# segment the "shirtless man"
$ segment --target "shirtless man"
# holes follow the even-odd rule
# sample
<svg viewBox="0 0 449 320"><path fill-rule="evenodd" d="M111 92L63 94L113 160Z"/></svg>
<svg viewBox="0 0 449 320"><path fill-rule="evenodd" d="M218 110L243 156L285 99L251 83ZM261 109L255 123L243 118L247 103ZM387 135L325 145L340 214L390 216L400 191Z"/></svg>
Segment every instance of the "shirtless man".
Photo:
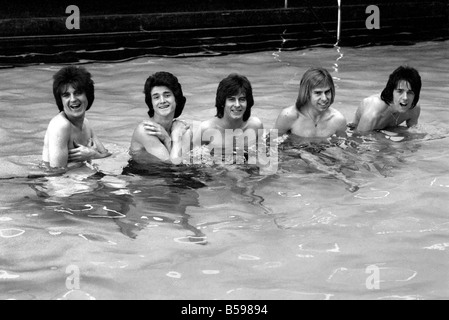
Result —
<svg viewBox="0 0 449 320"><path fill-rule="evenodd" d="M283 109L277 119L275 126L279 135L290 134L305 138L328 138L335 134L339 136L346 136L346 127L347 123L345 117L338 111L330 106L334 103L335 93L335 88L333 80L331 76L327 70L323 68L311 68L304 74L300 83L299 94L295 105Z"/></svg>
<svg viewBox="0 0 449 320"><path fill-rule="evenodd" d="M217 110L216 116L201 123L201 136L194 137L194 146L203 145L207 145L210 150L218 151L222 155L229 155L236 151L238 147L237 139L242 142L244 150L239 150L242 154L248 151L248 148L257 145L259 138L259 134L263 129L263 125L260 119L251 115L251 109L254 104L254 100L252 92L252 87L248 79L244 76L235 73L230 75L221 81L217 89L215 106Z"/></svg>
<svg viewBox="0 0 449 320"><path fill-rule="evenodd" d="M183 136L190 137L189 125L184 122L176 119L182 114L186 101L186 99L183 94L182 87L176 76L168 72L157 72L147 79L144 87L145 101L149 109L148 113L149 119L141 122L134 131L133 136L131 141L130 152L135 160L141 155L143 150L157 161L162 161L175 164L180 164L183 158L182 150Z"/></svg>
<svg viewBox="0 0 449 320"><path fill-rule="evenodd" d="M390 76L386 86L380 95L374 95L364 99L356 112L354 120L352 124L358 132L366 132L374 130L380 130L397 127L405 121L408 128L417 125L421 109L418 103L421 89L421 78L417 70L413 68L405 66L401 66L394 71Z"/></svg>
<svg viewBox="0 0 449 320"><path fill-rule="evenodd" d="M58 108L60 112L49 123L45 136L42 158L44 163L49 169L54 168L65 168L70 167L74 164L107 157L111 155L102 144L94 132L85 116L92 105L94 101L94 83L91 78L91 74L81 67L71 66L63 68L54 75L53 92Z"/></svg>

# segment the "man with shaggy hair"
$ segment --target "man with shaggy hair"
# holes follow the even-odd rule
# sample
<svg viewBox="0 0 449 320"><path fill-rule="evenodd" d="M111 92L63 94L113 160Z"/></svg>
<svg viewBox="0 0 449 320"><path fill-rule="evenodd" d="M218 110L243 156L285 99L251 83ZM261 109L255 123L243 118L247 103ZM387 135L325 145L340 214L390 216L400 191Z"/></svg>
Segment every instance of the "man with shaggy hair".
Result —
<svg viewBox="0 0 449 320"><path fill-rule="evenodd" d="M364 99L356 112L352 126L359 132L366 132L374 130L380 130L398 127L405 121L408 128L417 125L421 109L418 103L422 84L420 75L416 69L406 66L399 66L390 76L386 86L380 95L374 95Z"/></svg>
<svg viewBox="0 0 449 320"><path fill-rule="evenodd" d="M81 163L95 159L105 158L111 155L105 148L96 135L85 116L87 111L90 109L94 101L94 83L91 78L91 74L82 67L72 66L68 66L63 68L54 75L53 92L59 112L49 123L45 136L42 158L45 165L49 168L66 168L72 164Z"/></svg>

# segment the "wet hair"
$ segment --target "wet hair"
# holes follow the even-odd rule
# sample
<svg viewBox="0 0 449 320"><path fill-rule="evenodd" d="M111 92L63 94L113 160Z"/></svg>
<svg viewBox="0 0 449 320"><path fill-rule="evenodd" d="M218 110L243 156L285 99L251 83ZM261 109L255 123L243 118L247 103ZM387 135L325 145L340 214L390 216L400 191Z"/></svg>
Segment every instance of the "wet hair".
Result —
<svg viewBox="0 0 449 320"><path fill-rule="evenodd" d="M320 87L329 86L331 91L331 104L333 104L335 97L335 86L331 75L326 69L322 68L311 68L305 72L301 80L300 84L298 97L296 103L296 107L298 111L305 105L310 102L311 96L312 91L316 88Z"/></svg>
<svg viewBox="0 0 449 320"><path fill-rule="evenodd" d="M393 102L393 93L401 81L406 81L410 84L411 88L415 95L414 99L412 103L412 109L416 106L418 102L420 97L420 93L422 85L421 78L417 70L411 67L405 66L400 66L390 75L386 86L381 94L381 98L385 103L390 104Z"/></svg>
<svg viewBox="0 0 449 320"><path fill-rule="evenodd" d="M216 103L215 103L217 111L216 117L221 118L224 116L224 111L226 100L227 98L241 94L245 94L247 102L247 107L243 116L243 121L247 121L251 115L251 109L254 104L254 100L253 96L251 83L249 81L246 77L235 73L228 76L221 81L217 89L216 98Z"/></svg>
<svg viewBox="0 0 449 320"><path fill-rule="evenodd" d="M61 95L67 90L67 86L70 85L76 90L81 92L85 94L88 101L88 105L86 111L89 110L93 103L95 98L94 91L94 82L91 77L91 75L85 68L78 66L67 66L58 71L53 77L53 92L59 111L63 111L64 107L62 101Z"/></svg>
<svg viewBox="0 0 449 320"><path fill-rule="evenodd" d="M186 98L184 97L181 85L178 81L177 77L172 74L168 72L157 72L149 77L146 81L144 88L145 101L149 109L148 114L150 118L154 116L154 108L152 104L152 99L151 92L154 87L159 86L164 86L168 88L172 91L175 98L176 103L176 107L175 111L174 118L178 118L182 113L186 102Z"/></svg>

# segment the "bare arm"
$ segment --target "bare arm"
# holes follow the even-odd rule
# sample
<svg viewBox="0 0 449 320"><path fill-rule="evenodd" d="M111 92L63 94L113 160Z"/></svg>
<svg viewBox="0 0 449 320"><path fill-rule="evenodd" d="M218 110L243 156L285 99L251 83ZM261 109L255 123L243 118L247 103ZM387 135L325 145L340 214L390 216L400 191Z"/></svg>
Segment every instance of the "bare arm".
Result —
<svg viewBox="0 0 449 320"><path fill-rule="evenodd" d="M292 107L290 107L282 110L276 121L274 128L278 130L278 135L282 135L291 131L292 125L297 118L296 114L293 114Z"/></svg>
<svg viewBox="0 0 449 320"><path fill-rule="evenodd" d="M421 112L421 108L419 104L417 105L416 105L414 109L412 109L411 119L407 120L406 124L408 128L415 126L418 124L418 120Z"/></svg>
<svg viewBox="0 0 449 320"><path fill-rule="evenodd" d="M361 132L367 132L379 129L383 129L381 126L382 118L381 114L383 110L387 107L385 103L377 96L372 96L362 100L361 104L357 112L357 116L359 117L359 121L357 126L356 131Z"/></svg>
<svg viewBox="0 0 449 320"><path fill-rule="evenodd" d="M68 144L69 142L71 129L70 128L70 124L54 119L50 123L47 132L46 137L46 141L48 148L48 160L50 168L66 168L69 160L69 153Z"/></svg>
<svg viewBox="0 0 449 320"><path fill-rule="evenodd" d="M337 136L342 137L347 137L347 132L346 134L347 127L347 123L346 118L342 117L343 118L338 119L336 133Z"/></svg>
<svg viewBox="0 0 449 320"><path fill-rule="evenodd" d="M148 153L153 155L159 159L163 161L170 161L170 152L167 148L156 135L149 135L142 122L134 132L132 139L131 147L131 151L138 151L141 149L145 149Z"/></svg>
<svg viewBox="0 0 449 320"><path fill-rule="evenodd" d="M189 125L183 121L178 120L173 123L171 139L172 143L171 147L170 156L172 163L176 164L180 164L185 156L187 155L182 153L190 152L190 144L192 140L192 132Z"/></svg>
<svg viewBox="0 0 449 320"><path fill-rule="evenodd" d="M73 143L75 148L70 150L69 151L69 161L78 162L89 161L95 159L100 159L105 158L111 156L111 154L103 145L98 138L95 133L91 130L89 142L87 145L83 145L74 140Z"/></svg>
<svg viewBox="0 0 449 320"><path fill-rule="evenodd" d="M376 129L377 120L378 116L374 105L371 97L363 100L362 101L358 109L356 114L356 118L358 118L356 131L361 132L368 132Z"/></svg>

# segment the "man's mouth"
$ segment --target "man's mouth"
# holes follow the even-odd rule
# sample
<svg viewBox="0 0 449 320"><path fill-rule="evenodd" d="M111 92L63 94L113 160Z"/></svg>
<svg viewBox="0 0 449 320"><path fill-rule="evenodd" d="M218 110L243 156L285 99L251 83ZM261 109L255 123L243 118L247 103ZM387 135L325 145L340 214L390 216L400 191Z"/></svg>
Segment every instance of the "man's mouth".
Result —
<svg viewBox="0 0 449 320"><path fill-rule="evenodd" d="M408 103L401 102L399 103L402 108L404 108L408 107Z"/></svg>
<svg viewBox="0 0 449 320"><path fill-rule="evenodd" d="M69 107L74 110L80 109L79 108L83 105L80 104L71 104Z"/></svg>

